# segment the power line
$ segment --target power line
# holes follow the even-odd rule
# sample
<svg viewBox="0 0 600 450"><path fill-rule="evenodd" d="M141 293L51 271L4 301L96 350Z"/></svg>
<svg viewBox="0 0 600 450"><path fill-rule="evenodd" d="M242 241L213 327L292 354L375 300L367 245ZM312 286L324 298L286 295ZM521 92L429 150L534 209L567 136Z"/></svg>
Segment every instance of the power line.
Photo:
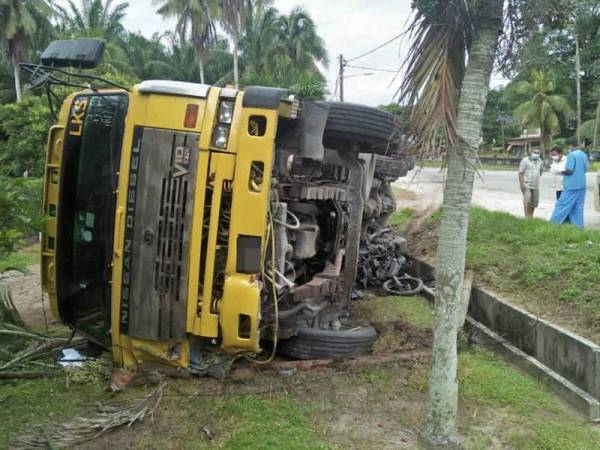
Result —
<svg viewBox="0 0 600 450"><path fill-rule="evenodd" d="M368 51L355 57L346 60L346 63L349 62L359 59L372 53L388 45L396 40L401 37L404 33L405 32L402 32L387 41Z"/></svg>
<svg viewBox="0 0 600 450"><path fill-rule="evenodd" d="M346 67L364 70L369 70L382 72L393 73L398 73L398 70L369 67L361 66L356 66L348 64L346 64Z"/></svg>

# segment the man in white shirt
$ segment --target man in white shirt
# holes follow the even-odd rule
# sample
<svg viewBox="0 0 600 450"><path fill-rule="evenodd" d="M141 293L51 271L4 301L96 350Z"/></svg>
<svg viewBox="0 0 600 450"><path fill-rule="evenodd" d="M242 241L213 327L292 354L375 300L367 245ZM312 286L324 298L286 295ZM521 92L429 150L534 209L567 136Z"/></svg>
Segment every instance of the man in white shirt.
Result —
<svg viewBox="0 0 600 450"><path fill-rule="evenodd" d="M562 173L565 169L565 165L566 159L563 155L562 149L556 145L552 150L551 154L552 160L550 170L554 177L554 182L556 194L556 200L559 200L563 190L563 177Z"/></svg>
<svg viewBox="0 0 600 450"><path fill-rule="evenodd" d="M523 194L523 200L525 216L529 218L533 217L534 211L539 202L539 179L543 172L543 162L541 158L541 150L535 146L532 150L530 155L522 160L519 167L518 178L519 178L520 188Z"/></svg>

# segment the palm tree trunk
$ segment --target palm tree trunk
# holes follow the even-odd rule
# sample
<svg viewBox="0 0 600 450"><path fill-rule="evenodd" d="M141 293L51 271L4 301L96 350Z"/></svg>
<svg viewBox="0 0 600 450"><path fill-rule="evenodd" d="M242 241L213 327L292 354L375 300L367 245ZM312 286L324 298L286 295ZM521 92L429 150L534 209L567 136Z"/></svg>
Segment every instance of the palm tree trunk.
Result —
<svg viewBox="0 0 600 450"><path fill-rule="evenodd" d="M239 80L238 57L238 37L236 33L234 33L233 36L233 63L234 81L234 85L236 89L239 88Z"/></svg>
<svg viewBox="0 0 600 450"><path fill-rule="evenodd" d="M201 84L204 84L205 82L204 70L203 59L201 56L198 56L199 71L200 75L200 80Z"/></svg>
<svg viewBox="0 0 600 450"><path fill-rule="evenodd" d="M552 138L550 134L549 130L544 127L541 128L542 146L542 154L544 158L545 158L550 150L551 146L551 140Z"/></svg>
<svg viewBox="0 0 600 450"><path fill-rule="evenodd" d="M503 0L481 0L479 7L482 14L474 37L462 87L458 111L457 124L459 148L449 149L446 179L437 253L434 339L429 380L429 396L426 421L423 436L428 445L437 448L449 449L459 447L456 426L458 395L457 370L457 311L461 301L466 249L466 242L475 166L482 125L483 116L502 18Z"/></svg>
<svg viewBox="0 0 600 450"><path fill-rule="evenodd" d="M18 65L17 54L14 50L11 55L12 62L14 73L15 90L17 102L20 102L22 98L21 88L20 75L20 70Z"/></svg>

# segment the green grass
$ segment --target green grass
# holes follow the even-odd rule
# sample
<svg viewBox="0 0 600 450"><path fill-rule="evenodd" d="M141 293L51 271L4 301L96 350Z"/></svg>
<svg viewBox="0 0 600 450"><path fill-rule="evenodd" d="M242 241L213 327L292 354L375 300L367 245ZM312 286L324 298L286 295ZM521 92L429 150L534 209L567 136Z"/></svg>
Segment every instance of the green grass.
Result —
<svg viewBox="0 0 600 450"><path fill-rule="evenodd" d="M404 208L393 213L390 217L388 221L388 225L392 225L397 226L402 225L407 222L413 217L415 213L414 209L410 208Z"/></svg>
<svg viewBox="0 0 600 450"><path fill-rule="evenodd" d="M323 443L317 441L315 432L309 425L310 405L302 403L290 398L262 399L249 395L240 395L236 396L226 396L212 402L211 411L225 420L231 423L231 432L220 441L220 447L232 450L242 450L250 448L271 449L287 448L292 449L309 449L330 448Z"/></svg>
<svg viewBox="0 0 600 450"><path fill-rule="evenodd" d="M97 400L104 394L103 386L94 383L76 384L71 383L67 389L64 378L56 378L54 379L22 380L11 382L4 382L0 384L0 407L3 412L0 422L0 448L8 448L9 440L18 434L29 431L33 425L69 419L84 408L93 406L93 402Z"/></svg>
<svg viewBox="0 0 600 450"><path fill-rule="evenodd" d="M555 297L565 302L575 302L594 305L600 311L600 231L576 228L568 225L556 225L543 220L518 218L506 213L494 212L472 207L468 238L467 264L481 274L486 282L505 291L513 291L527 295Z"/></svg>
<svg viewBox="0 0 600 450"><path fill-rule="evenodd" d="M385 297L378 297L357 304L358 311L360 316L373 322L384 322L400 318L414 326L422 329L431 328L433 323L432 311L427 301L422 297L410 297L389 296Z"/></svg>
<svg viewBox="0 0 600 450"><path fill-rule="evenodd" d="M517 171L518 167L510 165L483 164L477 166L478 170L487 171ZM422 166L429 168L440 168L444 167L444 163L439 160L427 160L422 162ZM421 164L417 163L417 167Z"/></svg>
<svg viewBox="0 0 600 450"><path fill-rule="evenodd" d="M598 450L600 446L600 435L594 426L572 415L543 384L517 371L508 365L496 359L492 353L477 348L461 353L459 357L459 380L461 397L464 401L497 411L510 426L505 427L506 434L504 438L511 448L519 448L535 450ZM467 448L482 448L484 437L475 432L467 438Z"/></svg>
<svg viewBox="0 0 600 450"><path fill-rule="evenodd" d="M581 229L568 225L556 225L542 219L523 219L504 212L493 212L480 208L472 207L470 215L467 255L467 266L475 270L478 280L491 287L507 293L512 293L525 298L533 298L551 302L555 300L586 305L597 309L600 317L600 230ZM423 224L427 227L437 227L442 213L438 210ZM435 239L431 239L428 246L433 250L437 244Z"/></svg>
<svg viewBox="0 0 600 450"><path fill-rule="evenodd" d="M40 258L40 251L39 244L35 244L20 249L16 252L9 255L5 258L0 259L0 273L4 271L8 268L22 268L24 269L34 264L39 264Z"/></svg>
<svg viewBox="0 0 600 450"><path fill-rule="evenodd" d="M461 353L459 361L460 369L460 388L463 396L468 399L483 404L501 409L509 409L510 412L520 416L526 416L533 410L538 408L548 413L560 413L560 408L554 396L550 394L542 384L510 367L497 359L493 353L477 348Z"/></svg>

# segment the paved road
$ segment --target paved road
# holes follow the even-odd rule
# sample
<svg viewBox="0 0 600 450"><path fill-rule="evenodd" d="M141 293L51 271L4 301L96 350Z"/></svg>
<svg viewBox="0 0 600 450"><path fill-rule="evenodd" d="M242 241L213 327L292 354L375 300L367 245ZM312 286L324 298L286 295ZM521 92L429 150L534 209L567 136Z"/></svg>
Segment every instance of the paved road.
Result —
<svg viewBox="0 0 600 450"><path fill-rule="evenodd" d="M520 191L516 171L487 171L481 174L482 179L476 178L473 195L472 204L496 211L504 211L519 216L523 216L522 195ZM424 168L419 171L412 171L406 177L394 182L396 186L417 193L417 200L404 202L408 206L420 208L440 205L442 201L444 175L438 168ZM540 205L535 211L535 217L550 219L555 201L555 194L552 174L545 172L541 179L540 194ZM595 210L593 183L596 179L597 173L591 173L587 175L588 189L586 197L585 224L588 227L600 228L600 212Z"/></svg>

